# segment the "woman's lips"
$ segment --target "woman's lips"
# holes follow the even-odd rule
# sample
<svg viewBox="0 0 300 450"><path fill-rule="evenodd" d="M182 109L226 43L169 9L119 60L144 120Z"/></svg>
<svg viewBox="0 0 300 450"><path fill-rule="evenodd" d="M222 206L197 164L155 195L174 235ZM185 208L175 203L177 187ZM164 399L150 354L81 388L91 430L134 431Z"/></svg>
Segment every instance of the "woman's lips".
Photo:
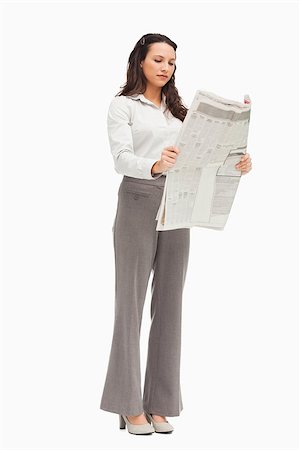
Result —
<svg viewBox="0 0 300 450"><path fill-rule="evenodd" d="M161 75L157 75L158 77L166 79L167 77L168 76Z"/></svg>

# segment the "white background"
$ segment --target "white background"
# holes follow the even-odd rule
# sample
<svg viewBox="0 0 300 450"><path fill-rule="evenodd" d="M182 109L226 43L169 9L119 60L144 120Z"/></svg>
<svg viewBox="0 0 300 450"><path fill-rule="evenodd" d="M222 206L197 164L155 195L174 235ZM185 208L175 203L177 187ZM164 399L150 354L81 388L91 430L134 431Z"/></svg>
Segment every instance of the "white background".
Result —
<svg viewBox="0 0 300 450"><path fill-rule="evenodd" d="M187 449L298 449L299 329L297 281L298 261L298 157L299 31L298 2L273 3L187 3L2 2L2 56L3 90L2 94L3 152L3 345L3 419L4 449ZM148 32L165 34L178 44L176 84L185 105L189 106L197 89L207 90L242 103L244 94L250 94L252 105L248 145L254 169L242 178L227 224L223 232L196 227L191 230L191 250L184 294L182 341L182 392L184 409L179 417L169 418L175 429L174 434L137 437L119 429L117 415L99 409L112 337L114 306L114 261L112 227L117 205L117 190L123 177L115 172L107 138L106 117L109 102L125 82L128 56L139 38ZM141 341L142 374L144 373L150 318L150 279L144 310Z"/></svg>

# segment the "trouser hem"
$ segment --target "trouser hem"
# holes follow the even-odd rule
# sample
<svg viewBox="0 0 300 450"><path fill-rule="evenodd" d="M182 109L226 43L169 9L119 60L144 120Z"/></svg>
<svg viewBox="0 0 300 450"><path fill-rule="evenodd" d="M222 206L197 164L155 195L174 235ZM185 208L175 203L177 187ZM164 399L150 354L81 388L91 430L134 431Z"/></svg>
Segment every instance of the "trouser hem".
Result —
<svg viewBox="0 0 300 450"><path fill-rule="evenodd" d="M144 406L144 411L149 413L152 414L169 417L175 417L180 416L180 414L183 409L183 408L179 410L173 411L175 410L170 410L155 408L148 407Z"/></svg>
<svg viewBox="0 0 300 450"><path fill-rule="evenodd" d="M130 416L136 416L141 414L145 411L143 409L138 411L136 410L130 410L132 411L125 410L127 411L120 409L120 410L117 408L113 408L101 406L100 405L99 409L102 410L113 413L125 415Z"/></svg>

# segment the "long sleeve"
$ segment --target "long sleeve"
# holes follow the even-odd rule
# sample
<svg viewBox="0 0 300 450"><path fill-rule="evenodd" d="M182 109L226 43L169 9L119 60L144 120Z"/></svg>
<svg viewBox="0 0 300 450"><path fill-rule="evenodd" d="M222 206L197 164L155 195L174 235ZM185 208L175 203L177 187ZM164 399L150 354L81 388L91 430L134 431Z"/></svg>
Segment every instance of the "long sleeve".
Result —
<svg viewBox="0 0 300 450"><path fill-rule="evenodd" d="M107 128L111 152L114 160L114 166L117 173L136 178L151 179L157 178L163 174L161 173L153 175L151 173L152 165L159 159L155 158L147 158L135 155L133 145L130 123L130 109L124 96L117 96L119 97L114 97L109 106L107 118Z"/></svg>

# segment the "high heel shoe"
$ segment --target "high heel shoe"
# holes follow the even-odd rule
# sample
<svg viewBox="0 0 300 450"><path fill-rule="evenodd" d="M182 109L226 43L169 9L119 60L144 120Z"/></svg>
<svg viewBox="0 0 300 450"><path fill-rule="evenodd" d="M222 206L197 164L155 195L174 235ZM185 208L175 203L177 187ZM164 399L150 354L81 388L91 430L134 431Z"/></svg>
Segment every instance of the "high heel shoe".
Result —
<svg viewBox="0 0 300 450"><path fill-rule="evenodd" d="M151 413L145 412L146 417L149 423L152 423L156 433L172 433L174 430L173 426L167 421L165 422L155 422L153 418Z"/></svg>
<svg viewBox="0 0 300 450"><path fill-rule="evenodd" d="M141 434L146 435L151 434L155 432L155 430L151 423L141 424L132 424L128 419L126 415L119 414L120 429L125 429L127 424L127 426L128 432L132 434Z"/></svg>

